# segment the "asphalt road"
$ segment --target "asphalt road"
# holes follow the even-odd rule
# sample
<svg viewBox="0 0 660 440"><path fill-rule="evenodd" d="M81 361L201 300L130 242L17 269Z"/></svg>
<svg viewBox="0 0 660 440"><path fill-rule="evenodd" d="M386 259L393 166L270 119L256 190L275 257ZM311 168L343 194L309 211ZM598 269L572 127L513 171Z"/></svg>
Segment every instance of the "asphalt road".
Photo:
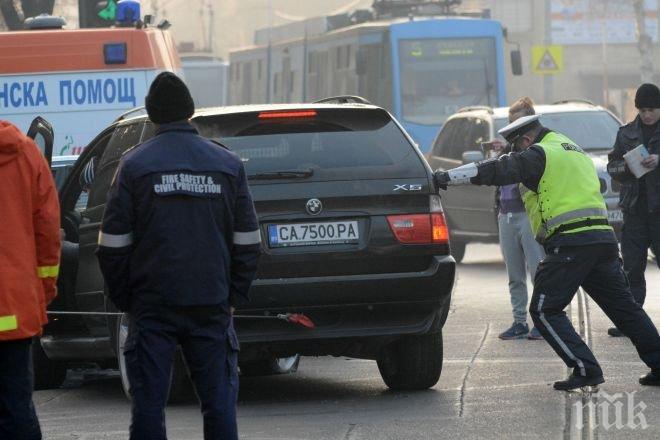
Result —
<svg viewBox="0 0 660 440"><path fill-rule="evenodd" d="M660 389L642 387L636 381L646 370L627 338L612 338L605 334L610 322L592 301L576 299L568 311L602 363L607 382L598 389L569 393L553 391L552 382L567 375L566 367L544 341L501 341L496 336L512 322L504 265L497 246L469 245L465 263L460 266L451 313L444 331L445 356L442 377L433 389L421 392L390 392L382 382L375 362L342 358L303 358L298 372L292 375L242 379L238 410L241 439L331 440L384 439L660 439ZM64 388L34 393L45 439L127 439L130 405L123 395L117 373L106 371L79 370L70 372ZM202 439L202 419L195 402L167 408L168 435L170 439ZM651 264L647 273L649 291L647 309L655 323L660 325L660 272Z"/></svg>

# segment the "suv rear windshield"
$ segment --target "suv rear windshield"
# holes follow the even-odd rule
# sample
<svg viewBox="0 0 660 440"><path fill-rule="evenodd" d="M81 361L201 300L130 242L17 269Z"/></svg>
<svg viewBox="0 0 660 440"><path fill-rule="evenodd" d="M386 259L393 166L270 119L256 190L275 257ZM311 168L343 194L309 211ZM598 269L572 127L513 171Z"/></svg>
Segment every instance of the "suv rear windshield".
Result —
<svg viewBox="0 0 660 440"><path fill-rule="evenodd" d="M582 112L573 112L551 113L542 114L540 120L545 127L563 134L575 142L582 148L589 151L600 150L611 150L617 135L619 124L610 114L604 111L584 111ZM496 132L508 124L508 119L495 119L495 130Z"/></svg>
<svg viewBox="0 0 660 440"><path fill-rule="evenodd" d="M306 110L308 117L295 117L295 111L286 111L294 117L263 118L256 112L198 117L193 121L202 135L219 141L242 158L248 175L252 177L269 173L288 172L299 172L302 177L311 180L334 180L426 177L426 172L422 160L400 129L391 119L388 113L379 109L321 109L317 110Z"/></svg>

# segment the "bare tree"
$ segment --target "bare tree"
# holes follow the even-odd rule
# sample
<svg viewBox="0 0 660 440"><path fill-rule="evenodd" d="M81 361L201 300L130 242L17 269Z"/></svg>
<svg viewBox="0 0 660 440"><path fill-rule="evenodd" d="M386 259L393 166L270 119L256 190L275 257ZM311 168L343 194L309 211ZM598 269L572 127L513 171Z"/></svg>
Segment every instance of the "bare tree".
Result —
<svg viewBox="0 0 660 440"><path fill-rule="evenodd" d="M640 70L642 83L653 83L653 63L652 59L653 53L653 42L651 36L648 34L645 21L644 0L632 0L635 9L638 38L638 47L641 58Z"/></svg>
<svg viewBox="0 0 660 440"><path fill-rule="evenodd" d="M54 0L20 0L20 11L17 7L17 3L13 0L0 0L0 10L7 26L11 30L18 30L22 29L25 18L36 16L43 13L52 14L54 4Z"/></svg>

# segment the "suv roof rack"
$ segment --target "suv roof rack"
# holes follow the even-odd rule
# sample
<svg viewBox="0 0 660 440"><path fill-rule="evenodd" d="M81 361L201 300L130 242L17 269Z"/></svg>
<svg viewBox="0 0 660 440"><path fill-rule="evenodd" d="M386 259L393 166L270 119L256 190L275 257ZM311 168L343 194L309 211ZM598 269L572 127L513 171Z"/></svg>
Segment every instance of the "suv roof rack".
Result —
<svg viewBox="0 0 660 440"><path fill-rule="evenodd" d="M322 104L320 103L328 104L332 103L341 104L349 104L354 103L371 105L372 103L366 99L362 97L354 95L341 95L337 96L329 97L312 102L315 104Z"/></svg>
<svg viewBox="0 0 660 440"><path fill-rule="evenodd" d="M116 118L113 122L114 123L124 120L132 116L136 116L141 113L146 113L146 107L142 106L130 110L122 114Z"/></svg>
<svg viewBox="0 0 660 440"><path fill-rule="evenodd" d="M552 105L566 104L575 103L588 104L586 105L596 106L596 104L591 101L584 99L566 99L564 100L560 100L555 102L554 101Z"/></svg>
<svg viewBox="0 0 660 440"><path fill-rule="evenodd" d="M491 107L487 106L466 106L468 107L463 107L458 110L457 113L472 111L482 110L492 114L493 113L493 109Z"/></svg>

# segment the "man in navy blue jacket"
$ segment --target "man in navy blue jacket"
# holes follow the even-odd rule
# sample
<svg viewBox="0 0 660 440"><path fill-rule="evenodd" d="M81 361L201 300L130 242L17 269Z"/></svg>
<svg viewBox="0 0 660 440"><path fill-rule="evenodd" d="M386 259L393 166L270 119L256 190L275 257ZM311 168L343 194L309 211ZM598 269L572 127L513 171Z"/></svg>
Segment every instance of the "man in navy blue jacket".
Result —
<svg viewBox="0 0 660 440"><path fill-rule="evenodd" d="M129 312L131 322L124 352L132 399L131 439L166 439L164 410L168 396L171 370L176 348L180 344L202 405L205 439L237 439L235 408L238 390L237 363L238 342L232 323L233 306L242 301L247 301L249 288L255 276L260 248L260 232L243 165L236 155L199 135L189 121L194 112L194 104L186 85L172 73L162 73L153 81L146 99L148 116L158 127L154 138L128 151L122 158L109 194L99 240L98 258L108 289L108 296L120 310Z"/></svg>

